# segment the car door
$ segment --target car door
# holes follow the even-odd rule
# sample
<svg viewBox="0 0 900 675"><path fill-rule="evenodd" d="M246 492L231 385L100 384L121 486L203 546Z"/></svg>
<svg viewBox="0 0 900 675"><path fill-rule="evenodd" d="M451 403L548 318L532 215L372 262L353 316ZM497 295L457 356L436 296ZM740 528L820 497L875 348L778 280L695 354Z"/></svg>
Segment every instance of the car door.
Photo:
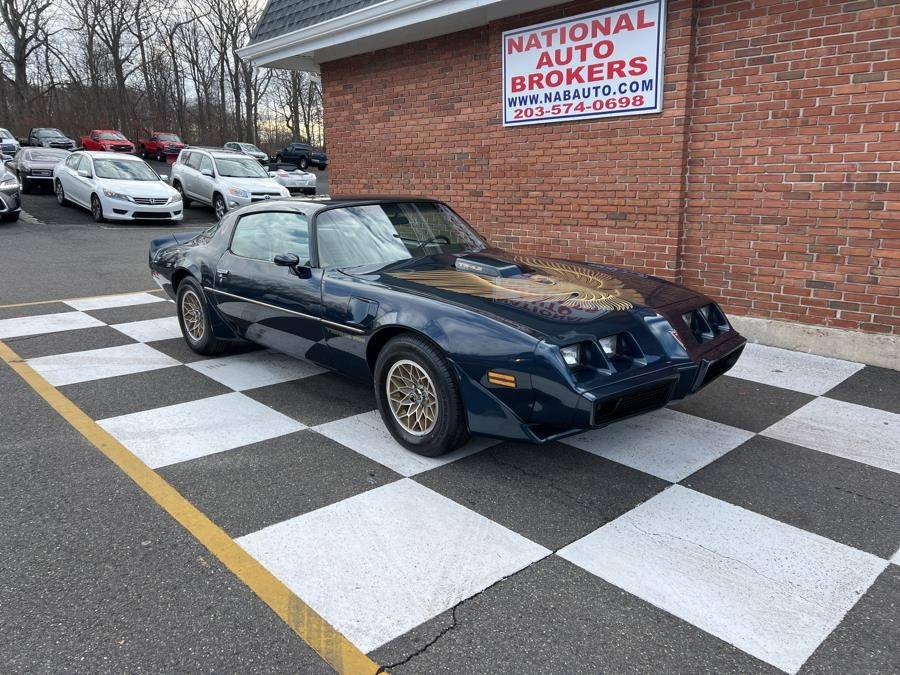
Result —
<svg viewBox="0 0 900 675"><path fill-rule="evenodd" d="M212 158L204 154L199 156L199 163L196 175L197 196L206 203L211 204L213 199L213 195L215 188L215 172Z"/></svg>
<svg viewBox="0 0 900 675"><path fill-rule="evenodd" d="M91 171L90 160L84 155L75 155L70 158L71 162L67 161L66 166L67 170L61 178L65 192L68 198L75 203L84 206L88 205L85 197L86 189L85 183L87 179L80 175L79 171Z"/></svg>
<svg viewBox="0 0 900 675"><path fill-rule="evenodd" d="M320 363L327 363L327 349L321 318L322 271L309 267L310 250L309 221L305 213L292 211L264 211L242 215L235 225L229 247L219 260L214 276L214 286L217 305L223 316L239 334L254 342L293 356ZM295 254L302 266L292 268L275 264L275 257L284 254Z"/></svg>
<svg viewBox="0 0 900 675"><path fill-rule="evenodd" d="M199 170L200 155L196 152L190 152L185 159L181 174L183 188L187 194L195 199L199 197Z"/></svg>

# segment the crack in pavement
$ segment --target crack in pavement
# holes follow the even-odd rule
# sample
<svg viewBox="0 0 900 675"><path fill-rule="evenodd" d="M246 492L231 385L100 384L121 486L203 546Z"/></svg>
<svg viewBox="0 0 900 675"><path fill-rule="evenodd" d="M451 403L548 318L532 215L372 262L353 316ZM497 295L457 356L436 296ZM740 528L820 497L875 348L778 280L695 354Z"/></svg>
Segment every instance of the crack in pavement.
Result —
<svg viewBox="0 0 900 675"><path fill-rule="evenodd" d="M815 605L827 611L832 610L832 608L814 599L806 597L801 591L801 587L789 580L771 577L761 572L745 561L740 559L729 556L690 539L669 533L661 532L652 532L641 527L632 521L626 518L626 523L639 532L653 538L666 537L687 543L708 552L718 558L736 563L746 568L758 576L774 583L779 586L788 586L796 589L794 595L805 601Z"/></svg>
<svg viewBox="0 0 900 675"><path fill-rule="evenodd" d="M376 671L376 675L387 672L395 668L405 665L414 659L423 654L446 635L455 630L459 623L457 612L462 606L487 592L504 581L513 577L554 555L557 551L552 551L546 555L522 568L508 575L502 577L480 591L460 601L450 608L451 616L451 622L420 648L407 655L405 658L387 665L383 665Z"/></svg>
<svg viewBox="0 0 900 675"><path fill-rule="evenodd" d="M900 509L900 505L878 498L869 496L841 486L835 485L834 488L835 489L866 500L888 506L895 509Z"/></svg>

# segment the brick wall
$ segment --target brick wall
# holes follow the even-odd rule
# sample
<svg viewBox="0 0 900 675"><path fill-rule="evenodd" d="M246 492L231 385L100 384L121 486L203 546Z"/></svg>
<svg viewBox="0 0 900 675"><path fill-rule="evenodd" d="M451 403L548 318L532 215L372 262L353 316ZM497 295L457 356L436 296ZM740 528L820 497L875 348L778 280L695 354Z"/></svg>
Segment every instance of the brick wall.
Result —
<svg viewBox="0 0 900 675"><path fill-rule="evenodd" d="M656 115L506 128L501 125L501 34L504 30L607 6L610 2L577 2L429 41L324 64L325 114L333 193L429 194L447 200L495 244L515 250L610 262L678 280L721 299L731 312L880 332L900 332L898 224L900 177L900 46L900 6L895 2L726 2L669 0L664 112Z"/></svg>

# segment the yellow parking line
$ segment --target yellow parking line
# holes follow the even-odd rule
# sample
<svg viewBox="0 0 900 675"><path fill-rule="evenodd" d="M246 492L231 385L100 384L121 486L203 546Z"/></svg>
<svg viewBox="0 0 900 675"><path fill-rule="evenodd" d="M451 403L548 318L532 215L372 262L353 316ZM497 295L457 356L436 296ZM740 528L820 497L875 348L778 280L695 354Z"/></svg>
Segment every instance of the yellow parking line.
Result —
<svg viewBox="0 0 900 675"><path fill-rule="evenodd" d="M94 296L73 297L61 299L36 301L20 303L0 305L0 309L6 309L57 303L64 302L71 300L84 299L84 297L115 297L125 295L132 295L138 293L157 293L162 291L158 288L148 289L149 290L109 294Z"/></svg>
<svg viewBox="0 0 900 675"><path fill-rule="evenodd" d="M376 673L379 667L242 548L227 534L158 474L150 468L27 364L8 346L0 340L0 358L7 364L67 422L115 464L214 555L275 612L293 631L339 673Z"/></svg>

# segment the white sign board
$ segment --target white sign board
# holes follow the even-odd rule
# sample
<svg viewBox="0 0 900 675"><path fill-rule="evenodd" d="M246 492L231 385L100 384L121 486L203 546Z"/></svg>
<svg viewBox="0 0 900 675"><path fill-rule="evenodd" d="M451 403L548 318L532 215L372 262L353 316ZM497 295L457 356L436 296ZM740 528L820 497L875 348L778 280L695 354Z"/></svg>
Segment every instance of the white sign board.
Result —
<svg viewBox="0 0 900 675"><path fill-rule="evenodd" d="M503 33L504 126L508 126L652 113L662 111L663 63L664 59L666 0L640 0L607 9L509 31Z"/></svg>

